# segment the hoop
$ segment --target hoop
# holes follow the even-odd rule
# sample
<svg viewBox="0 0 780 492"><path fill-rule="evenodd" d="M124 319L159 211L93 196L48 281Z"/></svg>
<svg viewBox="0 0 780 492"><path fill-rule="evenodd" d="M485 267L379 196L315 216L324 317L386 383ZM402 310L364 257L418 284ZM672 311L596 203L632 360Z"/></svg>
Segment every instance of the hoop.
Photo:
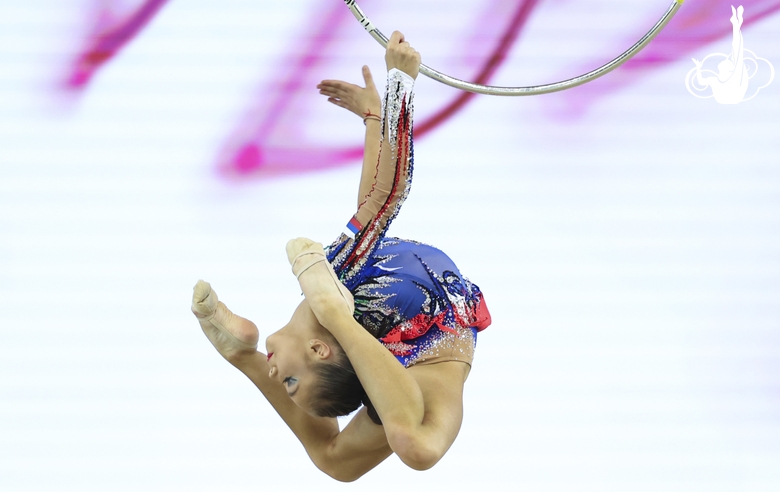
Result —
<svg viewBox="0 0 780 492"><path fill-rule="evenodd" d="M503 87L483 85L464 81L445 74L423 64L420 65L420 73L452 87L471 92L491 95L510 96L522 96L544 94L568 89L585 83L595 79L613 70L631 58L642 49L665 27L681 6L684 0L674 0L663 16L643 37L627 50L611 61L602 66L580 76L549 84L524 87ZM371 23L356 3L356 0L344 0L347 6L366 31L385 48L389 39Z"/></svg>

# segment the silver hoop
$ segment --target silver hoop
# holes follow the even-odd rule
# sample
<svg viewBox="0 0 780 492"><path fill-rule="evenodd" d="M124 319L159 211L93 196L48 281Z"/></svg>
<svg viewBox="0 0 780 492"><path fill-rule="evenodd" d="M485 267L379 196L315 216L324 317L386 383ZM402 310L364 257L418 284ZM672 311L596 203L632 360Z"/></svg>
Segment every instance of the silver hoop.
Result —
<svg viewBox="0 0 780 492"><path fill-rule="evenodd" d="M613 70L631 58L642 49L665 27L681 6L684 0L674 0L663 16L643 37L627 50L611 61L600 67L580 76L549 84L524 87L500 87L477 84L461 80L442 73L423 64L420 65L420 73L452 87L471 92L491 95L510 96L522 96L542 94L560 91L580 85L595 79ZM371 23L356 3L356 0L344 0L347 6L366 31L385 48L389 39Z"/></svg>

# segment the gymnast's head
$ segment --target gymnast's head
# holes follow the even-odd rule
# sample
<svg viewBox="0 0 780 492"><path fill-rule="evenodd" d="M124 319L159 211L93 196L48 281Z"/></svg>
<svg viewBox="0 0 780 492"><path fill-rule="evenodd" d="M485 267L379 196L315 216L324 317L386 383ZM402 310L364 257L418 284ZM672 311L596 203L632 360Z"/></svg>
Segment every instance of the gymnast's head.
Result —
<svg viewBox="0 0 780 492"><path fill-rule="evenodd" d="M345 352L333 336L317 320L305 299L296 309L289 323L268 337L266 341L270 378L282 384L290 397L301 408L314 415L324 417L335 417L349 414L359 408L365 397L365 392Z"/></svg>

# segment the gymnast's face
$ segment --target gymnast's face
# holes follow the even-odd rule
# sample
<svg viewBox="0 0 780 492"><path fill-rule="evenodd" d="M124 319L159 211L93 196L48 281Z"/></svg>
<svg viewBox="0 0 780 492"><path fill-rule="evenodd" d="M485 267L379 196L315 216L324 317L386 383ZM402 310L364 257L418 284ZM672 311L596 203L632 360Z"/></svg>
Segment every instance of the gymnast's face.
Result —
<svg viewBox="0 0 780 492"><path fill-rule="evenodd" d="M268 355L269 377L283 385L287 393L297 405L311 414L310 395L316 377L312 366L318 362L325 361L332 356L331 346L322 339L327 339L327 332L319 323L305 300L297 308L288 324L268 337L265 342Z"/></svg>

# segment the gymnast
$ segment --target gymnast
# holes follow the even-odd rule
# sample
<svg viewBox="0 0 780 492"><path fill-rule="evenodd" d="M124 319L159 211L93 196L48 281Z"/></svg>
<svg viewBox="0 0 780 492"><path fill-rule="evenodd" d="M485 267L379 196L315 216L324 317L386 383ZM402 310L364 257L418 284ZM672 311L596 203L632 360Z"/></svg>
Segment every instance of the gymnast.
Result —
<svg viewBox="0 0 780 492"><path fill-rule="evenodd" d="M490 316L479 288L461 275L454 263L441 251L425 244L384 236L408 193L412 176L413 154L412 144L413 86L420 64L420 56L398 31L389 40L385 56L388 76L384 102L380 99L368 67L363 67L365 87L326 79L318 87L330 102L362 117L366 126L364 155L357 210L346 230L325 252L320 244L301 237L287 243L287 255L305 296L287 325L266 338L267 355L257 351L259 332L255 324L230 312L207 283L200 280L194 288L192 310L209 340L224 358L246 375L259 389L303 445L314 465L338 481L354 481L395 452L405 464L418 471L430 468L440 460L454 442L462 422L464 383L471 368L477 333L490 325ZM341 431L336 418L360 409Z"/></svg>

